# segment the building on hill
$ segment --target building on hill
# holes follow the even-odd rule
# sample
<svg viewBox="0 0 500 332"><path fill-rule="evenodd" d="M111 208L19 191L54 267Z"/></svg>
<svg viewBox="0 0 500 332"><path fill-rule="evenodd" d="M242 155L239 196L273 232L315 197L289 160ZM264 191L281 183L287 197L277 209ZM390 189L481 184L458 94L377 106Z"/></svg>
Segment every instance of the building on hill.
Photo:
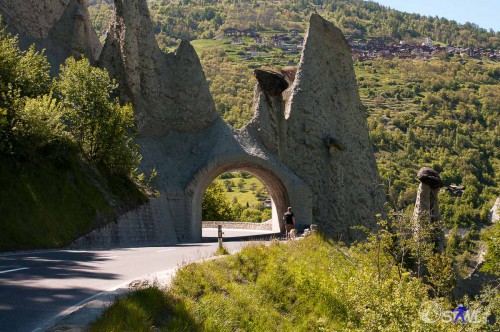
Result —
<svg viewBox="0 0 500 332"><path fill-rule="evenodd" d="M227 28L225 29L224 30L224 35L227 36L238 36L240 32L239 31L238 29L234 28Z"/></svg>
<svg viewBox="0 0 500 332"><path fill-rule="evenodd" d="M242 45L243 43L242 44L242 39L239 37L234 37L231 42L232 45Z"/></svg>
<svg viewBox="0 0 500 332"><path fill-rule="evenodd" d="M290 36L293 37L297 37L301 32L300 30L294 29L290 31Z"/></svg>
<svg viewBox="0 0 500 332"><path fill-rule="evenodd" d="M359 61L371 60L380 57L387 59L397 58L404 59L428 59L446 54L451 57L456 55L460 57L466 56L477 59L488 58L494 61L500 61L500 52L496 50L483 48L462 48L451 45L445 47L438 45L432 45L432 41L428 37L423 44L412 44L401 41L399 43L385 44L384 42L372 41L365 42L352 40L349 41L353 54L353 58ZM279 47L283 47L282 46L274 44ZM285 44L288 42L284 39Z"/></svg>
<svg viewBox="0 0 500 332"><path fill-rule="evenodd" d="M266 38L263 36L259 36L255 37L254 43L259 44L265 44L266 42Z"/></svg>
<svg viewBox="0 0 500 332"><path fill-rule="evenodd" d="M422 44L422 46L431 47L433 47L433 43L431 38L427 37Z"/></svg>
<svg viewBox="0 0 500 332"><path fill-rule="evenodd" d="M259 36L259 35L256 30L252 28L250 28L240 31L240 35L251 37L255 37Z"/></svg>
<svg viewBox="0 0 500 332"><path fill-rule="evenodd" d="M283 46L285 42L285 36L283 35L276 35L272 37L271 36L271 41L273 45L278 46Z"/></svg>

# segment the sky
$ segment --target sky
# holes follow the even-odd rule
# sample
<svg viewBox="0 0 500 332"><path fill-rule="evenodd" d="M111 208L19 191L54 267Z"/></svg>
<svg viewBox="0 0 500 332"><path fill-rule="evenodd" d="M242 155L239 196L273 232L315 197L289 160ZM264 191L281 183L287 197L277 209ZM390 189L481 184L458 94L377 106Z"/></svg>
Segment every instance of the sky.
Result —
<svg viewBox="0 0 500 332"><path fill-rule="evenodd" d="M477 24L478 26L489 30L491 28L496 31L500 31L500 0L373 0L373 1L385 6L405 12L422 14L422 15L442 17L462 23L469 22Z"/></svg>

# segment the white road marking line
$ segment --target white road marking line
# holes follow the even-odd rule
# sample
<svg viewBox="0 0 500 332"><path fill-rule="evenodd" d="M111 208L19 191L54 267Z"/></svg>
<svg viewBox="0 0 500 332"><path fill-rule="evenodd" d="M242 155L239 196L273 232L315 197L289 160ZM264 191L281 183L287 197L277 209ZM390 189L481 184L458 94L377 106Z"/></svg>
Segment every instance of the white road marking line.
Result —
<svg viewBox="0 0 500 332"><path fill-rule="evenodd" d="M0 271L0 274L6 273L19 271L24 270L31 269L27 267L23 267L25 268L11 269L13 270Z"/></svg>
<svg viewBox="0 0 500 332"><path fill-rule="evenodd" d="M172 248L168 248L170 249L165 249L157 251L158 252L175 251L174 250L176 249Z"/></svg>

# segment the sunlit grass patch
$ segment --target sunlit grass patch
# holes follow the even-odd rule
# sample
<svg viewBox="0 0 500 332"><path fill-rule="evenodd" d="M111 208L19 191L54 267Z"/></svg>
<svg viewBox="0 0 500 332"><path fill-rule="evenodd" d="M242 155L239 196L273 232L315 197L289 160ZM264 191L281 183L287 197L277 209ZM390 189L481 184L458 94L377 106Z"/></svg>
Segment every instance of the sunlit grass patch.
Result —
<svg viewBox="0 0 500 332"><path fill-rule="evenodd" d="M159 290L149 290L152 303L142 303L145 294L133 295L116 305L126 308L114 314L108 313L109 318L101 318L101 324L108 320L108 325L98 325L112 331L113 324L122 324L114 331L131 330L124 323L113 319L113 315L135 315L142 325L156 328L162 331L182 330L197 331L388 331L453 331L454 327L438 323L431 325L422 322L418 315L421 304L429 300L426 287L420 280L407 275L399 276L395 268L386 260L376 260L375 246L360 244L349 248L339 243L331 242L316 234L302 240L285 243L274 242L269 245L252 245L235 254L217 260L188 264L179 269L170 287L163 293ZM158 302L163 304L162 308L156 310Z"/></svg>
<svg viewBox="0 0 500 332"><path fill-rule="evenodd" d="M216 250L215 255L228 255L231 253L226 249L228 248L222 247L221 247Z"/></svg>

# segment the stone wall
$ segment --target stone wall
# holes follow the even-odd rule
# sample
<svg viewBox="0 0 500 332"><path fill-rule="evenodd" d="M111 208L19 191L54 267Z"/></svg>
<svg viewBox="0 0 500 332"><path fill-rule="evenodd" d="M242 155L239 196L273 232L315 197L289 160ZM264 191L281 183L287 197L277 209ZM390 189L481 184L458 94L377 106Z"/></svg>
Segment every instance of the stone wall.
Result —
<svg viewBox="0 0 500 332"><path fill-rule="evenodd" d="M172 223L168 222L172 207L164 198L157 198L133 211L127 213L118 218L117 222L112 222L101 228L97 229L86 235L76 240L71 246L73 248L102 248L129 247L149 245L153 246L166 245L178 243L177 235Z"/></svg>
<svg viewBox="0 0 500 332"><path fill-rule="evenodd" d="M257 223L247 222L237 222L217 221L202 221L202 228L217 228L220 224L224 230L225 228L232 229L242 229L263 230L272 231L272 223L270 222Z"/></svg>

